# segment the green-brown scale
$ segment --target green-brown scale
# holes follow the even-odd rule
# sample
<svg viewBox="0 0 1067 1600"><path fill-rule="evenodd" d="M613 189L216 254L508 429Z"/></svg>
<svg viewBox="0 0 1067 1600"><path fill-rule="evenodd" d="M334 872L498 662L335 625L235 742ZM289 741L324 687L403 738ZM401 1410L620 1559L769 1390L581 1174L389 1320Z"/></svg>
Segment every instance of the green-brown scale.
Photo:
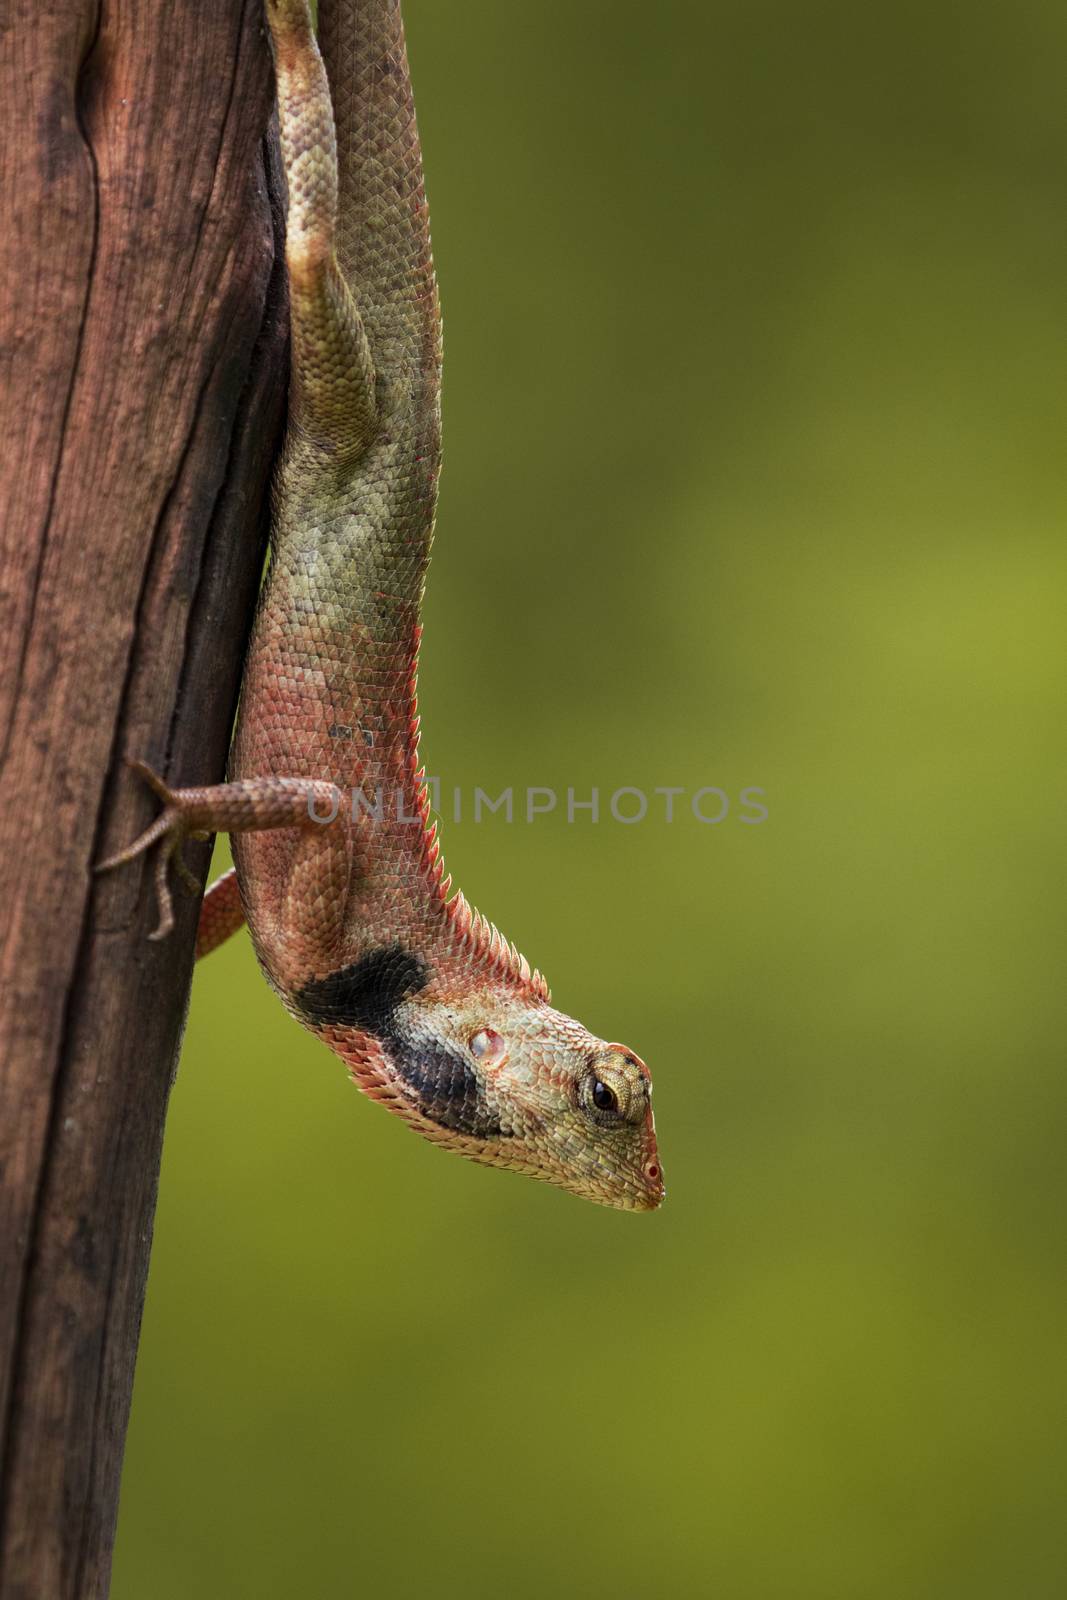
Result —
<svg viewBox="0 0 1067 1600"><path fill-rule="evenodd" d="M398 0L321 0L321 43L333 88L333 106L304 0L267 0L277 71L282 145L290 197L287 248L293 340L289 427L276 478L270 566L249 649L228 785L172 793L157 783L167 808L153 827L109 866L158 841L157 880L168 926L167 863L176 840L193 827L230 828L242 905L263 969L291 1012L343 1058L359 1085L431 1139L485 1164L511 1167L605 1204L647 1211L663 1198L647 1067L625 1047L606 1043L552 1007L542 978L459 895L449 898L418 769L415 688L421 602L433 529L440 455L440 320L417 135ZM240 923L231 880L223 879L205 901L201 946L208 950Z"/></svg>

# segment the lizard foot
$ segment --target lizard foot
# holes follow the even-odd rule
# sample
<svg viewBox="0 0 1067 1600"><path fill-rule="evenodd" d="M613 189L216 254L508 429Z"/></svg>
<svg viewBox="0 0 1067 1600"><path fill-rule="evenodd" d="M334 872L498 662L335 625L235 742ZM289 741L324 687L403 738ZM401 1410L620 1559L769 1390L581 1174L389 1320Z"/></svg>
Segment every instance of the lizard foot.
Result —
<svg viewBox="0 0 1067 1600"><path fill-rule="evenodd" d="M157 848L154 871L160 921L150 939L163 940L175 926L168 876L171 863L184 886L197 895L201 887L179 855L184 838L208 838L213 833L287 828L314 829L331 824L343 815L343 791L328 780L269 777L240 779L219 785L173 790L144 762L131 759L128 764L163 801L163 809L153 823L130 845L97 865L98 874L127 863L151 849Z"/></svg>
<svg viewBox="0 0 1067 1600"><path fill-rule="evenodd" d="M181 845L186 837L207 838L210 833L197 823L199 791L188 794L172 790L145 762L129 758L126 764L148 784L164 803L164 809L150 826L126 848L97 864L94 870L99 874L128 863L158 844L154 868L154 874L159 916L158 926L148 937L155 942L167 938L174 926L173 905L168 876L171 863L184 888L193 895L198 894L201 887L181 855Z"/></svg>

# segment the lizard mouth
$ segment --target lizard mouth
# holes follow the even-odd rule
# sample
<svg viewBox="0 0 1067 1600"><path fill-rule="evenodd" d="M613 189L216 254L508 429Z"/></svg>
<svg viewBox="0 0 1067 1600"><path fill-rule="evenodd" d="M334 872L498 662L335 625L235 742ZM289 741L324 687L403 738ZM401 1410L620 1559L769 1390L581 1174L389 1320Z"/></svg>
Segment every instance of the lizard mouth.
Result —
<svg viewBox="0 0 1067 1600"><path fill-rule="evenodd" d="M595 1203L618 1209L637 1211L653 1211L660 1207L666 1195L662 1168L653 1133L638 1163L626 1161L617 1165L602 1157L585 1175L561 1177L557 1180L565 1187Z"/></svg>

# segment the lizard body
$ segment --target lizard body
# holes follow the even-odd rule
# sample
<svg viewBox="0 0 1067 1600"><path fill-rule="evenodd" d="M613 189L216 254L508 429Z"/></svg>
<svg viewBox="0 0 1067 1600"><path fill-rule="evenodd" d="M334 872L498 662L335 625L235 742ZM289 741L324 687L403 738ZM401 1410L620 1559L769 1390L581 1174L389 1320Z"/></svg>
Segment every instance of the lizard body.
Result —
<svg viewBox="0 0 1067 1600"><path fill-rule="evenodd" d="M287 244L292 330L289 425L275 480L270 563L250 645L227 784L172 792L142 768L166 803L153 826L105 868L154 846L163 933L169 929L168 867L185 833L229 829L236 869L208 891L201 917L197 954L210 950L246 918L263 971L287 1008L344 1060L358 1085L429 1138L477 1161L526 1172L607 1205L651 1210L663 1196L646 1066L627 1048L601 1040L551 1006L545 982L458 893L450 899L419 768L415 690L421 601L433 529L440 455L440 321L419 148L398 0L321 0L320 39L333 87L333 101L304 0L266 0L276 67L283 156L290 196Z"/></svg>

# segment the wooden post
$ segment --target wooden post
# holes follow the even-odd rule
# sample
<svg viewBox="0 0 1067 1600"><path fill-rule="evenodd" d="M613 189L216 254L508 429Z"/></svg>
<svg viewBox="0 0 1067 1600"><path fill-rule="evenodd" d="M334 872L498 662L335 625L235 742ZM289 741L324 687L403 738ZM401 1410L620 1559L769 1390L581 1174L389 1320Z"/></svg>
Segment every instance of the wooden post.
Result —
<svg viewBox="0 0 1067 1600"><path fill-rule="evenodd" d="M278 171L268 135L273 81L260 0L0 0L0 1598L63 1600L107 1594L120 1469L150 1243L164 1115L187 1001L197 905L177 894L178 929L163 945L145 942L157 912L145 863L94 881L91 864L143 827L158 804L122 765L124 754L140 755L176 783L215 781L222 776L242 656L263 554L266 489L286 391ZM187 853L202 876L207 847Z"/></svg>

